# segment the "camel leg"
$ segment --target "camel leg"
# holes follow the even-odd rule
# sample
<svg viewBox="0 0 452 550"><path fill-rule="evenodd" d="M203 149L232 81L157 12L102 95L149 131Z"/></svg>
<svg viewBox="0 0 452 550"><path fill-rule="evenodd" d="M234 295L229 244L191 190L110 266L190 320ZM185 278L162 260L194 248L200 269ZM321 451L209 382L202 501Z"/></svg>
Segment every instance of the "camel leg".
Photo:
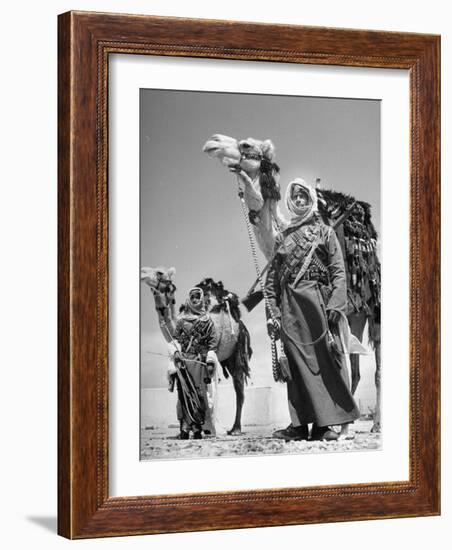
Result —
<svg viewBox="0 0 452 550"><path fill-rule="evenodd" d="M373 335L375 343L375 352L376 366L375 375L376 397L376 406L374 416L374 422L372 427L371 432L376 433L381 432L381 354L380 331L380 325L375 325L373 328Z"/></svg>
<svg viewBox="0 0 452 550"><path fill-rule="evenodd" d="M234 373L233 378L233 383L236 395L236 414L233 426L227 433L229 435L241 435L241 418L242 410L244 402L244 375L241 373Z"/></svg>
<svg viewBox="0 0 452 550"><path fill-rule="evenodd" d="M351 393L354 395L356 391L358 384L360 380L360 360L359 355L355 354L354 354L350 356L351 372L352 379L351 382Z"/></svg>
<svg viewBox="0 0 452 550"><path fill-rule="evenodd" d="M352 334L358 338L361 343L362 341L363 334L366 322L366 317L364 312L357 313L351 314L348 318ZM354 394L357 388L358 384L360 380L360 359L358 354L350 354L351 378L351 393Z"/></svg>

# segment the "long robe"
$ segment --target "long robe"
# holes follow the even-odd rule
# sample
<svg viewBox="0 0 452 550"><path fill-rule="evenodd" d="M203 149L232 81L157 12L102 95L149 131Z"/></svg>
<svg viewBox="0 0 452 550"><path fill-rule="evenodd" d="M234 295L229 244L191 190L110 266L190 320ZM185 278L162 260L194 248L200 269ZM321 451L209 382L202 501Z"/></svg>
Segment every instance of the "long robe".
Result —
<svg viewBox="0 0 452 550"><path fill-rule="evenodd" d="M181 388L178 382L178 389L179 397L177 405L177 416L183 430L188 431L191 429L198 430L202 429L207 430L214 434L215 428L208 403L208 383L206 382L209 378L205 364L208 351L215 351L218 343L214 323L208 314L204 313L197 315L183 313L179 318L176 324L174 339L179 342L184 359L184 363L187 370L191 376L199 398L203 406L205 420L202 425L193 425L184 406L184 401L180 396Z"/></svg>
<svg viewBox="0 0 452 550"><path fill-rule="evenodd" d="M287 384L289 404L292 419L296 418L298 426L314 423L320 427L348 423L358 418L360 414L352 395L344 355L332 352L331 342L332 334L327 323L327 310L332 309L345 313L347 301L345 267L339 242L333 229L314 218L303 225L286 230L280 239L276 255L269 269L266 281L266 289L270 306L276 319L280 321L283 346L288 359L291 377ZM305 256L316 241L316 251L304 276L296 280ZM299 255L294 261L294 251ZM336 336L336 346L340 345Z"/></svg>

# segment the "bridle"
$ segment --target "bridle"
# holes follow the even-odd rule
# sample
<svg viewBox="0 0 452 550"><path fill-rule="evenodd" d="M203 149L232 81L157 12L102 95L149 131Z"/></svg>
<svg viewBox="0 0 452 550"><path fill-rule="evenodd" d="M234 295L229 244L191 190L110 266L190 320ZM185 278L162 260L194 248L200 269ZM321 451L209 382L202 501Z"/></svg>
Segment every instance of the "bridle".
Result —
<svg viewBox="0 0 452 550"><path fill-rule="evenodd" d="M151 287L153 292L159 292L166 295L172 294L177 290L176 287L170 279L165 279L162 272L157 272L157 284L155 288Z"/></svg>

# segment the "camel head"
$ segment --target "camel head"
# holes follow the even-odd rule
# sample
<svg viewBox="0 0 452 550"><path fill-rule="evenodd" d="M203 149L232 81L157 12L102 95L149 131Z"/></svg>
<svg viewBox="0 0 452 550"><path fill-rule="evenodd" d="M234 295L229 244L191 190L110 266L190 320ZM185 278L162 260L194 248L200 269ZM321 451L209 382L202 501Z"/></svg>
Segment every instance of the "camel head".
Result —
<svg viewBox="0 0 452 550"><path fill-rule="evenodd" d="M235 138L220 134L215 134L209 138L203 147L203 152L207 153L210 158L217 158L227 167L238 164L241 158L241 154L239 149L238 142Z"/></svg>
<svg viewBox="0 0 452 550"><path fill-rule="evenodd" d="M271 140L262 141L249 137L249 138L240 140L238 143L238 147L241 155L240 165L243 170L249 174L257 171L262 170L262 165L266 163L272 163L275 155L275 148Z"/></svg>
<svg viewBox="0 0 452 550"><path fill-rule="evenodd" d="M217 158L227 167L239 166L252 179L259 175L262 196L264 200L268 198L280 200L280 193L278 180L279 176L279 167L274 163L275 149L273 142L268 139L262 141L251 137L239 140L222 134L215 134L204 144L203 151L208 154L211 158Z"/></svg>
<svg viewBox="0 0 452 550"><path fill-rule="evenodd" d="M245 139L238 140L228 136L220 134L215 134L204 144L203 151L213 158L218 158L222 163L228 167L232 165L240 164L241 168L248 174L255 173L260 169L262 161L272 162L275 155L275 149L273 143L269 139L262 141L250 137Z"/></svg>
<svg viewBox="0 0 452 550"><path fill-rule="evenodd" d="M169 268L161 267L154 268L150 267L141 267L140 280L146 284L155 292L168 293L172 294L176 289L174 281L176 271L174 267Z"/></svg>

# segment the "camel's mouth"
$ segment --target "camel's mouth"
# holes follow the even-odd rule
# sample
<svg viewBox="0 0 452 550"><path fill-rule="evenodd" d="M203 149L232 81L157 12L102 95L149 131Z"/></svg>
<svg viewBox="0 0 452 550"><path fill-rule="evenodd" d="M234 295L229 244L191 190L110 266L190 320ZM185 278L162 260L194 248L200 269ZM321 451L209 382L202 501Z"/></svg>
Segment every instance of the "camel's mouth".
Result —
<svg viewBox="0 0 452 550"><path fill-rule="evenodd" d="M249 160L258 161L262 161L262 155L260 150L254 144L249 142L243 139L239 144L239 149L242 159Z"/></svg>
<svg viewBox="0 0 452 550"><path fill-rule="evenodd" d="M242 152L242 158L248 160L253 160L258 161L262 160L262 158L260 154L256 152L246 151L244 152Z"/></svg>
<svg viewBox="0 0 452 550"><path fill-rule="evenodd" d="M156 286L155 274L149 272L143 269L140 272L140 281L145 283L149 285L150 286Z"/></svg>
<svg viewBox="0 0 452 550"><path fill-rule="evenodd" d="M204 146L202 150L205 153L209 154L213 154L219 150L220 149L220 145L216 142L208 141Z"/></svg>

